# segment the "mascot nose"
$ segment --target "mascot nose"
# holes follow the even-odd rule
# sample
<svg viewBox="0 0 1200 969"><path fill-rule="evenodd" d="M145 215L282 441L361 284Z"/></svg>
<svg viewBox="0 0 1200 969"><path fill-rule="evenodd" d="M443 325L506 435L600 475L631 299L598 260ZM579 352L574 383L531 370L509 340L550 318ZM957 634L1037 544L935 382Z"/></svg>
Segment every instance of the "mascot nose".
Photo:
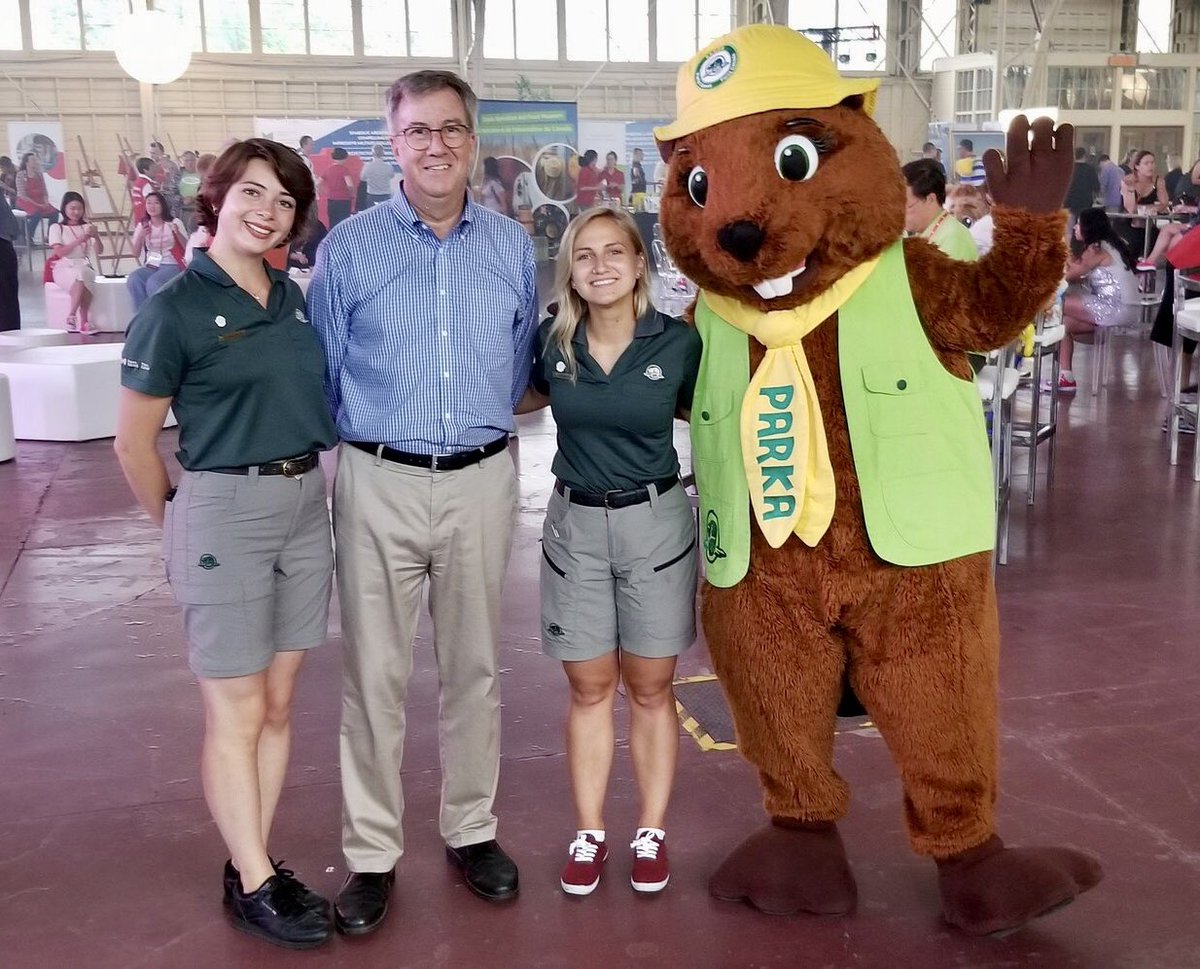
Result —
<svg viewBox="0 0 1200 969"><path fill-rule="evenodd" d="M751 221L741 220L723 226L717 233L717 240L721 248L743 263L753 259L760 249L765 239L765 233L761 227Z"/></svg>

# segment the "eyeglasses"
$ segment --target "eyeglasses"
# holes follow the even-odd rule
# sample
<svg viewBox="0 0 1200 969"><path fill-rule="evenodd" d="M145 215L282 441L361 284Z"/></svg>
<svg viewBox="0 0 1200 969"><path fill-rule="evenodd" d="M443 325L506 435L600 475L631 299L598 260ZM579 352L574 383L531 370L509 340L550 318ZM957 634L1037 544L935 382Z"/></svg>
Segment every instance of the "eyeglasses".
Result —
<svg viewBox="0 0 1200 969"><path fill-rule="evenodd" d="M465 144L472 131L470 127L463 124L453 123L445 125L440 128L433 128L423 125L414 125L404 129L400 132L409 148L415 151L422 151L428 149L432 143L432 135L437 132L445 148L454 149L460 147Z"/></svg>

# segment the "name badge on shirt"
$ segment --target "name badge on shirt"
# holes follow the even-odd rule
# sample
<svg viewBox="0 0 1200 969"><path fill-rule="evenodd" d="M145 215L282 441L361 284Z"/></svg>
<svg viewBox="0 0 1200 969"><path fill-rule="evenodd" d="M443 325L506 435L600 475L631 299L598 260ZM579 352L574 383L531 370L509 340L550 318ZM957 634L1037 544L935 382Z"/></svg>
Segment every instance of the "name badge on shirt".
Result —
<svg viewBox="0 0 1200 969"><path fill-rule="evenodd" d="M163 261L163 253L158 251L153 251L146 254L145 265L151 267L159 267Z"/></svg>

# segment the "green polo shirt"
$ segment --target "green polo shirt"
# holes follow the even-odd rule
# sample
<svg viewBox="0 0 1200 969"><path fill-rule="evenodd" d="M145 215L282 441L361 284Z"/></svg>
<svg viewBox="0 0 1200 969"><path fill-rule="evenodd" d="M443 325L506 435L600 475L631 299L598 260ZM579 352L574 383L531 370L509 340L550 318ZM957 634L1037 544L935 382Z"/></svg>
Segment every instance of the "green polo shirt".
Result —
<svg viewBox="0 0 1200 969"><path fill-rule="evenodd" d="M285 273L266 267L272 283L267 308L263 308L202 250L197 250L188 269L147 301L129 324L122 359L122 386L152 396L173 398L172 406L179 425L179 462L188 471L256 465L332 447L338 438L323 390L324 356L306 313L303 294Z"/></svg>
<svg viewBox="0 0 1200 969"><path fill-rule="evenodd" d="M552 464L553 473L575 489L592 492L630 489L679 473L679 463L673 440L673 423L677 409L690 409L701 355L701 339L693 327L652 309L637 322L633 340L607 375L588 353L586 320L581 321L571 342L577 362L577 380L569 380L560 350L547 342L551 320L544 321L539 328L532 378L535 388L549 397L557 429L557 451Z"/></svg>

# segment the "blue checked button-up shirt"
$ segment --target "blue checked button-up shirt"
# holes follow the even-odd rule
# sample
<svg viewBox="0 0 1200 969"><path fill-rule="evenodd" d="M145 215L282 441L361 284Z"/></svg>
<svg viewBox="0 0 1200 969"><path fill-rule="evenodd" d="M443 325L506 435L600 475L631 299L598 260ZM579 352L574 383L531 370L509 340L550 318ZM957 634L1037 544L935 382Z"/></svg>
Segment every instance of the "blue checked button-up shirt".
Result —
<svg viewBox="0 0 1200 969"><path fill-rule="evenodd" d="M528 384L537 319L536 271L531 240L522 225L467 200L463 218L443 241L421 221L400 189L392 199L339 224L320 245L308 297L308 311L326 356L325 388L341 439L380 443L412 453L445 454L479 447L514 429L512 410Z"/></svg>

